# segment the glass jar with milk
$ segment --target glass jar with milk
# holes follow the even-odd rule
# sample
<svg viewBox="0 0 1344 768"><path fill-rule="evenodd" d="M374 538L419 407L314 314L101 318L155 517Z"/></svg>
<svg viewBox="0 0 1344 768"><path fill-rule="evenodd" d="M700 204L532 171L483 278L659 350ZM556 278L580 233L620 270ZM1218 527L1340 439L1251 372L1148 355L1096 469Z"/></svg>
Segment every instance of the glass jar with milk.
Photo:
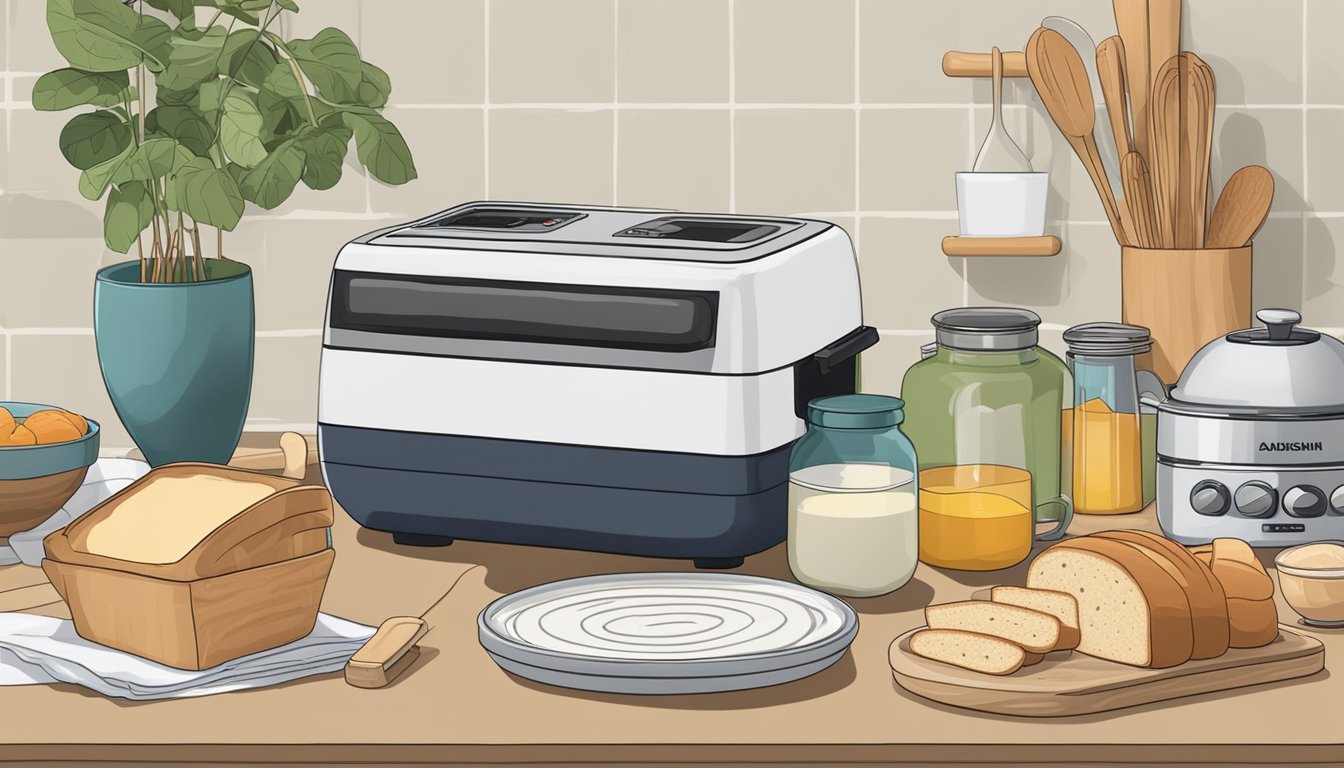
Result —
<svg viewBox="0 0 1344 768"><path fill-rule="evenodd" d="M917 464L914 447L898 427L904 419L903 402L898 398L866 394L851 394L817 398L808 405L808 430L794 446L790 467L788 552L791 571L800 582L837 595L867 597L889 593L904 585L912 576L918 560Z"/></svg>

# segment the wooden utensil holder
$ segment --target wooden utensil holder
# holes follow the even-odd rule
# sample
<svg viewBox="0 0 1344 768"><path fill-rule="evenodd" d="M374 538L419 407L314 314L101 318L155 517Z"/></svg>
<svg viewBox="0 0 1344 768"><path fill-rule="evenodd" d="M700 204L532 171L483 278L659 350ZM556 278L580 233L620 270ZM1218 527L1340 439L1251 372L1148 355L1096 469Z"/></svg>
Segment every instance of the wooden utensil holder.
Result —
<svg viewBox="0 0 1344 768"><path fill-rule="evenodd" d="M1121 247L1122 322L1148 327L1153 337L1153 351L1138 361L1141 367L1151 369L1168 385L1173 384L1195 353L1206 344L1230 332L1250 327L1252 307L1252 246L1238 248L1186 250Z"/></svg>

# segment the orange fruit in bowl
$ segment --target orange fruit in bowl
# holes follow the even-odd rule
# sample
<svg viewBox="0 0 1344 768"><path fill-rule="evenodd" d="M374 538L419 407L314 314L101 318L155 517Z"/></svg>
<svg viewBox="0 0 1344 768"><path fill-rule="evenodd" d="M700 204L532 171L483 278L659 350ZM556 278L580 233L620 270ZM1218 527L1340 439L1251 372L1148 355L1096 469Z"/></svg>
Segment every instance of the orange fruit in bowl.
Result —
<svg viewBox="0 0 1344 768"><path fill-rule="evenodd" d="M71 417L72 415L64 411L52 409L35 412L26 418L20 428L25 428L34 435L37 444L51 444L76 440L83 436L88 424L84 422L82 430Z"/></svg>
<svg viewBox="0 0 1344 768"><path fill-rule="evenodd" d="M7 408L0 406L0 436L7 436L12 433L17 425L17 423L12 414Z"/></svg>
<svg viewBox="0 0 1344 768"><path fill-rule="evenodd" d="M37 440L34 433L23 425L19 425L8 434L0 435L0 447L32 446L37 444Z"/></svg>

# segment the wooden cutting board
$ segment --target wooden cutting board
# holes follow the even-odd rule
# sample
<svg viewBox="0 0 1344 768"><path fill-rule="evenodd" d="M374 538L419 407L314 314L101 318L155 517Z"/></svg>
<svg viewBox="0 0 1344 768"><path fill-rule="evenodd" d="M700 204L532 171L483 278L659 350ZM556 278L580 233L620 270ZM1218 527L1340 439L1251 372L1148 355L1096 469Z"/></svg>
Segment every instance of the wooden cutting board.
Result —
<svg viewBox="0 0 1344 768"><path fill-rule="evenodd" d="M1218 658L1188 662L1168 669L1143 669L1074 653L1059 660L1048 659L1011 675L997 676L977 673L920 657L910 651L909 638L917 629L901 635L890 645L889 658L896 682L910 692L941 703L984 712L1029 717L1057 717L1089 714L1212 692L1228 690L1313 675L1324 668L1324 648L1321 642L1280 624L1280 637L1265 647L1249 649L1233 649Z"/></svg>

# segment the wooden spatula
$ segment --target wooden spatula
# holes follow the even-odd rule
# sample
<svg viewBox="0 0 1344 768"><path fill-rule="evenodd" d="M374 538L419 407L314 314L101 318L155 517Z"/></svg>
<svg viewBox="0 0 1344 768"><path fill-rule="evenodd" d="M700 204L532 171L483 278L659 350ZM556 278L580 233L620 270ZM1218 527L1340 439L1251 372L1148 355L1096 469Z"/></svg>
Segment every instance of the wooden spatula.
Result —
<svg viewBox="0 0 1344 768"><path fill-rule="evenodd" d="M1079 52L1060 33L1040 27L1028 41L1026 63L1030 78L1053 120L1082 162L1099 194L1116 239L1123 245L1134 241L1122 224L1117 203L1103 168L1093 132L1095 123L1095 108L1086 69Z"/></svg>
<svg viewBox="0 0 1344 768"><path fill-rule="evenodd" d="M1212 73L1208 66L1193 53L1184 52L1178 55L1179 96L1181 100L1180 123L1181 146L1179 151L1175 221L1175 247L1187 249L1204 247L1209 181L1208 177L1213 124L1214 100Z"/></svg>
<svg viewBox="0 0 1344 768"><path fill-rule="evenodd" d="M1133 149L1133 139L1128 117L1127 91L1125 79L1126 65L1126 51L1120 36L1113 36L1103 41L1098 47L1096 53L1097 67L1106 108L1115 143L1122 158Z"/></svg>
<svg viewBox="0 0 1344 768"><path fill-rule="evenodd" d="M1113 0L1113 7L1118 34L1123 43L1125 54L1126 83L1128 87L1130 109L1132 114L1133 149L1148 158L1148 141L1149 121L1148 117L1151 76L1149 55L1148 0Z"/></svg>
<svg viewBox="0 0 1344 768"><path fill-rule="evenodd" d="M1265 221L1273 199L1274 183L1272 175L1263 167L1254 165L1242 168L1233 174L1224 186L1213 212L1206 240L1206 248L1238 248L1250 243Z"/></svg>

